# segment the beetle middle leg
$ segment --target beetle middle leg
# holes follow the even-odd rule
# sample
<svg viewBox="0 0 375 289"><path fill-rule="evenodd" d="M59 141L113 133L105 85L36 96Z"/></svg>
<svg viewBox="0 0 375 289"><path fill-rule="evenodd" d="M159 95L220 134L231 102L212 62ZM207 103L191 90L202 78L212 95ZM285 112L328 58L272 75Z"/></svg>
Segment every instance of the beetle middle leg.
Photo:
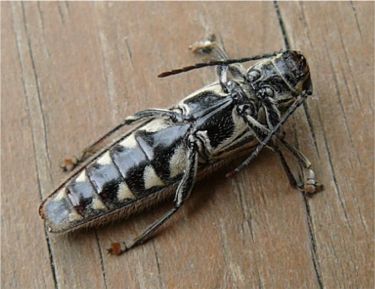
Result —
<svg viewBox="0 0 375 289"><path fill-rule="evenodd" d="M60 166L64 172L67 172L71 171L86 160L92 156L97 152L104 147L105 143L106 138L107 139L117 131L126 125L127 124L123 121L115 127L113 128L89 146L84 149L78 156L67 157L65 158Z"/></svg>
<svg viewBox="0 0 375 289"><path fill-rule="evenodd" d="M149 120L153 118L162 117L167 117L174 121L181 121L182 119L181 113L173 110L165 109L149 109L137 112L132 116L125 118L122 122L102 136L102 137L86 148L81 152L79 156L66 157L60 167L66 172L71 171L86 160L92 156L101 149L104 147L105 141L109 138L120 129L126 125L131 125L136 124L140 122Z"/></svg>
<svg viewBox="0 0 375 289"><path fill-rule="evenodd" d="M136 113L132 116L128 117L124 120L124 124L132 124L152 118L163 117L167 117L176 122L178 121L182 121L183 120L181 115L182 114L175 111L167 109L158 109L154 108L156 109L147 109Z"/></svg>
<svg viewBox="0 0 375 289"><path fill-rule="evenodd" d="M188 142L188 148L186 168L183 176L177 188L174 200L174 207L171 209L159 219L147 227L141 234L131 241L128 245L123 241L123 248L121 248L121 244L117 242L112 244L111 248L107 249L109 253L115 255L120 255L125 252L143 243L149 239L157 230L161 226L173 215L179 210L183 204L185 200L189 197L195 182L197 172L198 164L198 149L197 142L194 136L190 135Z"/></svg>

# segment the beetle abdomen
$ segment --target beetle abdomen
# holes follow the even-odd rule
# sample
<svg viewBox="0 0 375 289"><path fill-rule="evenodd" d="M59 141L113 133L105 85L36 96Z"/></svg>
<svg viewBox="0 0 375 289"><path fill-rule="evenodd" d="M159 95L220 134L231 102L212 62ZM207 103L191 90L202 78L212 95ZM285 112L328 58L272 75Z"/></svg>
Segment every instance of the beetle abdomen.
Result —
<svg viewBox="0 0 375 289"><path fill-rule="evenodd" d="M186 160L185 136L188 129L188 125L178 125L170 126L166 120L155 120L140 128L115 144L105 152L100 155L84 168L70 179L58 190L51 195L41 206L40 212L45 219L51 231L56 232L67 231L91 219L99 217L117 209L122 208L143 197L160 191L177 180L182 174Z"/></svg>

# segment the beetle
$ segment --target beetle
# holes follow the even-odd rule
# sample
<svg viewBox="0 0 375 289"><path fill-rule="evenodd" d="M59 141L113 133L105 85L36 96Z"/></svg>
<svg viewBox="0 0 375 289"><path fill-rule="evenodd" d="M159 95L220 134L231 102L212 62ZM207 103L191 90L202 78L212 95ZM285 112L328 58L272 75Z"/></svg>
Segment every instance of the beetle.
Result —
<svg viewBox="0 0 375 289"><path fill-rule="evenodd" d="M144 242L166 221L179 210L190 195L195 182L218 167L223 166L237 155L247 156L238 167L226 175L233 176L252 161L264 147L268 147L278 155L292 185L307 194L313 194L321 190L322 186L316 181L315 174L308 159L298 150L285 140L280 130L287 119L312 93L312 85L309 68L305 57L299 52L290 50L239 59L229 59L223 47L216 42L214 36L196 43L191 47L194 52L209 56L214 60L163 73L158 76L163 77L207 66L216 66L218 80L194 92L169 109L149 109L138 112L127 118L117 127L106 135L107 136L120 127L130 125L137 125L110 145L93 155L86 164L64 182L40 204L39 212L51 232L59 233L71 231L82 227L104 222L121 216L125 217L174 194L173 208L145 229L146 230L130 242L113 243L108 253L119 255ZM281 151L281 146L291 152L305 172L305 180L297 180L292 173ZM240 63L254 60L261 60L247 70Z"/></svg>

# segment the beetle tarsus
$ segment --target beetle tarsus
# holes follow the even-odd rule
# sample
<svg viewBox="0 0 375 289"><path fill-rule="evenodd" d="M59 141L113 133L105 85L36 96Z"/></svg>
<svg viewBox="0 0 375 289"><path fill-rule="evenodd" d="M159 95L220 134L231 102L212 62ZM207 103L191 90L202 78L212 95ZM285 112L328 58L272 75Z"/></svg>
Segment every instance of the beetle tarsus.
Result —
<svg viewBox="0 0 375 289"><path fill-rule="evenodd" d="M64 158L64 159L60 167L64 172L70 172L72 171L81 164L85 161L90 157L95 154L95 152L99 149L97 149L93 146L91 146L87 148L77 157L77 156L68 157Z"/></svg>
<svg viewBox="0 0 375 289"><path fill-rule="evenodd" d="M211 53L214 48L216 44L216 35L214 34L210 34L210 35L202 40L195 42L191 45L190 44L189 48L193 53L197 54L206 55Z"/></svg>
<svg viewBox="0 0 375 289"><path fill-rule="evenodd" d="M60 166L61 169L65 172L70 172L74 170L78 165L80 161L79 160L77 157L73 156L71 157L69 157L65 158Z"/></svg>
<svg viewBox="0 0 375 289"><path fill-rule="evenodd" d="M119 256L120 255L123 253L123 249L121 248L121 244L117 242L113 242L115 243L112 243L110 248L107 249L108 254L113 255Z"/></svg>

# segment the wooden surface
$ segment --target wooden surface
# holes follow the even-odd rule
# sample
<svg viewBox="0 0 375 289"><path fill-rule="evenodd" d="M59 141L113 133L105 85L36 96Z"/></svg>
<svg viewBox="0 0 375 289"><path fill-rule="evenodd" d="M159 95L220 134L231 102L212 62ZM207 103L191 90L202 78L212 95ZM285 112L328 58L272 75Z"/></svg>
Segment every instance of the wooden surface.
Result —
<svg viewBox="0 0 375 289"><path fill-rule="evenodd" d="M1 177L2 226L1 279L3 288L256 288L374 288L374 189L373 185L374 127L373 123L374 89L374 4L353 2L331 3L279 3L226 3L84 3L60 2L38 3L2 2L2 9L2 89L1 94L2 130ZM311 158L325 191L309 200L290 187L276 157L269 151L263 152L253 164L233 179L227 180L219 174L197 185L190 200L177 216L151 241L118 258L105 254L110 242L129 239L167 209L166 205L126 221L65 236L55 236L47 233L37 211L40 201L66 177L58 167L64 156L76 154L128 115L147 107L167 107L215 78L215 74L209 68L162 80L156 78L157 73L199 61L187 49L189 44L204 37L208 32L214 32L224 41L230 56L239 57L277 50L287 46L302 51L310 62L315 96L286 123L288 138Z"/></svg>

